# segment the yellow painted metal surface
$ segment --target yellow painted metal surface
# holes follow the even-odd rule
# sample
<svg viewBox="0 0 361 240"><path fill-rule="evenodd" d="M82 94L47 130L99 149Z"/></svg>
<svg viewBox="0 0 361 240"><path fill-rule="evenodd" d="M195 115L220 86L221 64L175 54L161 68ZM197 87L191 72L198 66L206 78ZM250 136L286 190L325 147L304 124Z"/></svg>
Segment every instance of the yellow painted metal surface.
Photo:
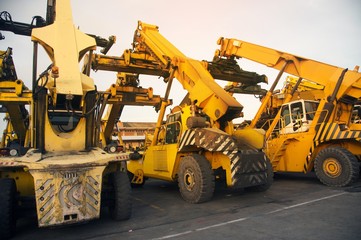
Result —
<svg viewBox="0 0 361 240"><path fill-rule="evenodd" d="M160 34L157 26L139 22L135 37L135 50L140 52L144 51L148 48L152 50L153 57L159 60L165 66L169 65L174 66L174 76L182 84L183 88L189 92L189 96L192 101L197 100L196 105L203 109L203 110L212 120L216 120L229 113L228 119L233 119L240 116L243 106L239 103L223 89L217 84L209 72L204 68L203 64L199 61L188 58L166 39Z"/></svg>
<svg viewBox="0 0 361 240"><path fill-rule="evenodd" d="M246 155L239 154L234 138L238 138L239 142L247 141L251 134L255 134L254 130L246 130L243 135L239 133L231 137L234 130L230 121L242 115L243 106L239 103L227 92L217 84L210 73L202 62L188 58L160 34L157 26L138 22L138 27L134 36L134 52L149 54L159 65L161 69L168 69L170 77L165 77L169 87L165 95L168 95L173 76L181 83L184 89L188 91L187 101L182 102L181 107L177 107L171 112L175 115L167 117L167 124L162 124L166 105L163 101L151 147L147 147L142 161L144 176L157 178L174 182L178 169L178 165L183 155L196 154L209 155L209 160L214 168L222 167L226 170L228 186L233 186L236 181L240 186L245 182L251 183L246 177L241 181L236 174L242 175L240 168L248 168L242 164ZM243 144L242 148L256 152L264 146L264 132L258 132L249 144ZM168 141L169 135L173 129L171 124L178 121L182 126L177 130L174 126L174 131L178 131L176 138L172 140L172 145ZM130 161L128 167L132 173L140 169L136 165L140 164ZM127 53L121 58L116 60L118 70L124 60L127 65ZM255 156L257 161L265 161L262 154ZM175 116L180 108L179 116ZM231 162L235 166L232 170ZM170 117L175 118L169 122ZM199 154L201 149L205 152ZM139 73L144 70L138 69Z"/></svg>
<svg viewBox="0 0 361 240"><path fill-rule="evenodd" d="M105 166L89 167L78 167L74 166L69 168L65 168L61 171L55 168L53 172L49 167L45 171L39 170L29 170L34 177L35 195L37 202L37 210L38 222L40 227L76 222L99 218L100 211L102 175Z"/></svg>
<svg viewBox="0 0 361 240"><path fill-rule="evenodd" d="M84 145L86 128L85 126L86 124L84 118L80 119L76 127L73 131L67 132L61 132L53 127L50 122L48 115L46 115L45 132L46 137L45 140L45 149L52 152L61 151L80 151L84 149Z"/></svg>
<svg viewBox="0 0 361 240"><path fill-rule="evenodd" d="M31 149L25 156L14 158L0 158L0 168L11 167L19 170L18 177L27 176L20 181L20 190L23 190L25 194L35 191L38 221L40 227L73 223L98 218L100 213L101 190L103 173L104 170L110 163L128 160L127 154L108 154L99 149L95 149L89 152L58 152L42 154ZM33 179L33 182L24 183L23 181ZM2 174L14 175L14 173L3 173ZM22 188L28 188L26 191ZM22 172L25 168L26 172Z"/></svg>
<svg viewBox="0 0 361 240"><path fill-rule="evenodd" d="M0 96L1 102L14 103L19 103L30 104L32 101L32 92L28 90L23 90L20 96L16 93L12 91L7 91L9 92L3 91L0 92ZM9 87L5 87L5 89L7 88Z"/></svg>
<svg viewBox="0 0 361 240"><path fill-rule="evenodd" d="M344 141L339 143L337 143L341 146L349 150L353 155L357 156L361 156L361 152L360 141ZM359 130L357 131L361 131L361 129Z"/></svg>
<svg viewBox="0 0 361 240"><path fill-rule="evenodd" d="M152 146L148 147L145 153L143 161L143 170L146 177L151 177L165 180L170 181L174 181L175 174L177 173L179 156L178 157L178 148L177 144L162 144L160 145Z"/></svg>
<svg viewBox="0 0 361 240"><path fill-rule="evenodd" d="M15 81L1 81L0 84L0 89L14 89L15 91L16 96L19 97L22 95L24 87L25 87L23 82L19 79Z"/></svg>
<svg viewBox="0 0 361 240"><path fill-rule="evenodd" d="M323 172L328 176L332 178L335 178L340 176L342 172L342 166L341 164L337 159L333 158L327 158L323 163L322 169L323 167Z"/></svg>
<svg viewBox="0 0 361 240"><path fill-rule="evenodd" d="M277 138L267 141L267 145L265 149L266 153L270 160L273 166L274 171L279 172L277 171L284 172L282 171L293 172L304 172L305 164L307 164L308 155L310 151L311 147L313 143L313 134L292 134L292 136L281 136ZM305 166L308 168L308 165Z"/></svg>
<svg viewBox="0 0 361 240"><path fill-rule="evenodd" d="M265 132L263 129L249 128L244 128L246 129L241 129L234 131L232 135L240 146L250 146L248 147L259 149L263 149L263 148L265 144Z"/></svg>
<svg viewBox="0 0 361 240"><path fill-rule="evenodd" d="M143 164L143 160L141 159L139 160L131 160L127 162L127 170L133 174L134 175L132 179L131 178L131 183L137 184L141 184L144 183L144 177Z"/></svg>
<svg viewBox="0 0 361 240"><path fill-rule="evenodd" d="M332 93L335 85L343 69L335 66L298 56L292 55L292 54L269 48L251 43L242 40L234 39L221 38L217 41L221 48L216 53L217 57L221 56L229 58L233 56L246 58L272 68L280 70L285 62L289 62L284 72L303 78L325 86L325 92ZM337 94L338 99L346 94L353 97L358 98L360 97L361 81L361 73L357 72L357 68L353 70L350 70L346 73L340 89Z"/></svg>
<svg viewBox="0 0 361 240"><path fill-rule="evenodd" d="M96 46L94 38L90 37L83 33L74 26L73 21L70 0L64 0L56 2L56 17L54 23L45 27L32 29L32 40L40 43L45 49L58 71L56 78L56 85L54 79L50 77L47 87L56 94L83 95L85 90L94 90L94 83L92 79L80 72L78 61L82 58L85 53L91 49L95 50Z"/></svg>
<svg viewBox="0 0 361 240"><path fill-rule="evenodd" d="M15 179L17 188L17 192L18 192L20 196L34 196L35 192L34 187L34 181L33 176L27 171L23 171L25 170L21 168L19 169L10 169L2 171L0 173L0 177L3 178L10 178Z"/></svg>
<svg viewBox="0 0 361 240"><path fill-rule="evenodd" d="M231 163L229 157L219 152L205 152L205 156L210 163L213 170L217 170L217 169L221 168L227 173L225 174L226 180L226 184L228 187L232 187L233 185L233 181L231 171Z"/></svg>
<svg viewBox="0 0 361 240"><path fill-rule="evenodd" d="M14 129L19 139L21 134L25 140L20 142L25 151L22 156L12 157L8 156L0 158L0 178L8 177L16 179L17 187L20 194L19 202L23 201L22 197L35 197L38 222L39 227L45 227L80 222L98 218L100 213L102 179L105 171L125 171L124 161L130 160L127 154L109 154L94 145L95 114L93 113L98 95L88 92L95 90L94 81L80 71L79 62L87 51L96 49L95 39L83 33L73 26L70 0L56 1L56 14L54 23L41 28L32 29L32 40L44 47L52 62L52 66L38 80L38 88L34 89L35 96L18 80L0 82L0 104L10 106L8 110L11 120L8 130ZM30 113L22 114L24 105L30 105ZM72 117L77 117L80 121L72 121ZM20 127L25 128L19 132ZM68 125L64 126L67 121Z"/></svg>
<svg viewBox="0 0 361 240"><path fill-rule="evenodd" d="M323 90L325 86L323 85L318 84L307 80L303 80L299 86L298 85L297 91L304 92L302 91L319 90ZM291 90L290 88L295 85L298 79L298 78L290 76L287 76L285 85L289 85L288 86L286 89Z"/></svg>
<svg viewBox="0 0 361 240"><path fill-rule="evenodd" d="M296 84L295 78L290 77L284 89L279 93L268 92L260 110L252 121L253 125L259 121L264 114L269 114L269 123L265 123L264 126L269 126L266 136L267 140L266 152L271 161L275 171L307 172L312 170L313 160L320 149L333 145L343 146L358 156L361 150L359 141L361 132L360 124L351 123L354 107L361 100L361 75L357 68L347 71L343 77L344 69L331 65L262 46L236 39L220 38L217 43L221 46L215 53L215 57L222 59L245 58L278 70L285 72L304 79L298 87L296 92L291 95L291 90ZM278 109L284 104L297 99L319 100L319 106L313 117L300 123L308 128L298 128L304 131L284 131L275 127L280 123L280 113ZM331 102L327 99L334 93L336 102ZM331 160L328 169L330 172L331 166L336 166ZM340 89L336 87L339 81ZM290 122L294 125L298 122ZM343 76L342 82L339 80Z"/></svg>

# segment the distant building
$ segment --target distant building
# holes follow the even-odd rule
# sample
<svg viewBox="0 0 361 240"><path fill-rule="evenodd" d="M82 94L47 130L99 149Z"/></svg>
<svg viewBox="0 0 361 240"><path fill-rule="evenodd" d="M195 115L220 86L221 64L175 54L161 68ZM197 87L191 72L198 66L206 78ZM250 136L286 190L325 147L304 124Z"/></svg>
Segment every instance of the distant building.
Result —
<svg viewBox="0 0 361 240"><path fill-rule="evenodd" d="M123 142L126 149L127 150L132 150L138 148L143 149L144 147L146 134L153 134L155 129L156 123L146 122L120 122L120 120L117 124L118 131L120 136L121 136Z"/></svg>

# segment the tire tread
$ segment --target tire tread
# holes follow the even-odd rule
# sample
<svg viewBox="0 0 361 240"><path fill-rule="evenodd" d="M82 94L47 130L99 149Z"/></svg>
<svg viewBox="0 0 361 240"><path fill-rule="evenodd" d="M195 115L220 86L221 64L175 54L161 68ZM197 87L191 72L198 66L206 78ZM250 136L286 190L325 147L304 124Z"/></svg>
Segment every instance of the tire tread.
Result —
<svg viewBox="0 0 361 240"><path fill-rule="evenodd" d="M360 174L359 169L359 163L356 158L351 152L344 148L340 147L327 147L329 148L322 149L315 158L314 167L316 175L320 181L324 184L328 186L335 187L343 187L348 186L355 182L359 177ZM323 171L323 162L328 156L339 157L337 160L339 161L343 168L343 171L339 177L334 179L329 178Z"/></svg>

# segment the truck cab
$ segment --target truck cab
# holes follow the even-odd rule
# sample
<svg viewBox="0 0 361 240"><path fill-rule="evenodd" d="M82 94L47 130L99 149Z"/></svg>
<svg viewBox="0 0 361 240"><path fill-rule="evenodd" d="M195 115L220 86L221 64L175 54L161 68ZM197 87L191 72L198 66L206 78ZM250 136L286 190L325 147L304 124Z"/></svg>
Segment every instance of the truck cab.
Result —
<svg viewBox="0 0 361 240"><path fill-rule="evenodd" d="M280 130L280 134L288 134L295 133L304 132L308 131L310 127L316 113L319 103L320 102L314 101L306 100L300 99L302 100L293 101L282 105L281 109Z"/></svg>

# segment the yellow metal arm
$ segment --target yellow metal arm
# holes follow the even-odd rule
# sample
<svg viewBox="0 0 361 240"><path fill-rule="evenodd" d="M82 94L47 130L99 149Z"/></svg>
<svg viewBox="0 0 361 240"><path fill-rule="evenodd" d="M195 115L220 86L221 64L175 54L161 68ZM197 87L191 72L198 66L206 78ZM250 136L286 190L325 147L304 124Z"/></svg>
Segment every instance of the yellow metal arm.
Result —
<svg viewBox="0 0 361 240"><path fill-rule="evenodd" d="M217 43L221 46L215 53L215 57L232 59L235 58L245 58L276 69L281 70L285 63L288 62L287 66L284 71L295 76L320 84L328 88L327 92L332 92L332 90L336 84L344 68L334 66L324 63L294 55L284 52L240 40L234 39L220 38ZM356 67L354 71L349 71L346 73L336 97L338 99L347 95L354 98L360 98L361 82L361 74L358 72Z"/></svg>
<svg viewBox="0 0 361 240"><path fill-rule="evenodd" d="M100 70L142 74L157 76L168 78L170 66L166 66L158 62L156 58L152 57L149 52L136 52L129 49L126 49L121 57L97 54L93 54L91 61L91 66L93 70ZM265 90L261 89L257 84L261 82L267 83L267 77L264 75L259 75L254 72L249 72L241 69L238 65L234 66L229 66L226 61L224 65L222 61L216 62L210 62L202 61L203 66L209 71L213 78L219 80L231 81L237 84L227 86L227 91L230 92L250 94L264 95Z"/></svg>
<svg viewBox="0 0 361 240"><path fill-rule="evenodd" d="M137 106L153 106L157 112L160 109L162 100L160 96L153 94L153 88L143 88L138 85L138 74L131 74L119 73L118 76L117 83L112 85L104 94L104 101L103 105L108 105L106 113L99 115L103 116L101 120L102 124L103 135L102 144L109 144L112 140L112 134L114 130L114 126L119 119L122 113L124 106L128 105Z"/></svg>
<svg viewBox="0 0 361 240"><path fill-rule="evenodd" d="M240 116L243 106L239 103L223 89L217 84L211 74L207 71L202 62L188 58L159 33L157 26L146 24L139 21L138 27L135 33L133 46L136 52L147 52L159 62L163 66L167 67L170 65L176 69L174 75L175 77L189 93L190 100L196 103L197 106L203 109L203 112L207 114L212 120L216 121L222 117L226 120L231 120Z"/></svg>
<svg viewBox="0 0 361 240"><path fill-rule="evenodd" d="M147 75L161 76L165 78L169 75L169 69L161 67L157 60L150 55L146 53L141 53L133 52L128 49L124 51L123 55L119 57L115 56L111 56L96 54L94 54L91 60L91 65L93 70L100 70L121 72L128 73L146 74Z"/></svg>

